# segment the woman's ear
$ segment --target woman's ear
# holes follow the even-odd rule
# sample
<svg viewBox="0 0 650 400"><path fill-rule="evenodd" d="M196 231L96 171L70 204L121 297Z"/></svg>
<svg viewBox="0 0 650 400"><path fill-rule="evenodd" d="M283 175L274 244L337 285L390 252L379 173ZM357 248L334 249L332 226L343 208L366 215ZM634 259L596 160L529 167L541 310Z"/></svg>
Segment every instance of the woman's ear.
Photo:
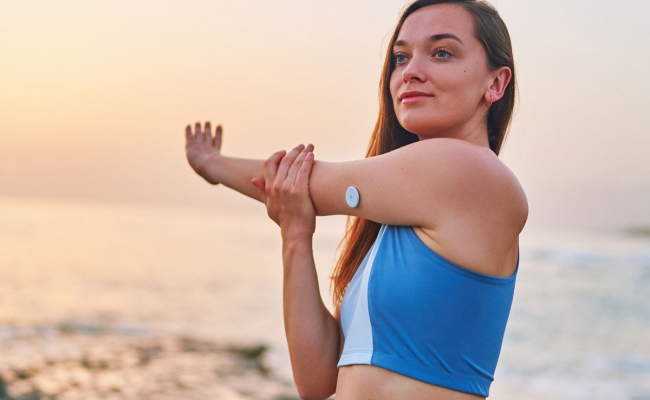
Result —
<svg viewBox="0 0 650 400"><path fill-rule="evenodd" d="M512 77L512 73L510 67L504 66L490 73L491 84L488 88L484 95L484 97L486 104L491 104L499 100L503 97L505 91Z"/></svg>

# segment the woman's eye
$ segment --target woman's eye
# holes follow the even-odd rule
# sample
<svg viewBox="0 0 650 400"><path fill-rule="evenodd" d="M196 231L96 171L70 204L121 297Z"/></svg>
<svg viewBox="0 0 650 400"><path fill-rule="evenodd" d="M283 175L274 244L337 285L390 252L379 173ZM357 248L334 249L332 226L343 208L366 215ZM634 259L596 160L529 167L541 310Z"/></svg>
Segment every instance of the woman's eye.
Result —
<svg viewBox="0 0 650 400"><path fill-rule="evenodd" d="M396 55L395 57L395 61L398 65L399 64L406 62L407 60L406 56L402 55Z"/></svg>
<svg viewBox="0 0 650 400"><path fill-rule="evenodd" d="M439 50L435 52L434 56L437 58L449 58L451 54L448 51L444 50Z"/></svg>

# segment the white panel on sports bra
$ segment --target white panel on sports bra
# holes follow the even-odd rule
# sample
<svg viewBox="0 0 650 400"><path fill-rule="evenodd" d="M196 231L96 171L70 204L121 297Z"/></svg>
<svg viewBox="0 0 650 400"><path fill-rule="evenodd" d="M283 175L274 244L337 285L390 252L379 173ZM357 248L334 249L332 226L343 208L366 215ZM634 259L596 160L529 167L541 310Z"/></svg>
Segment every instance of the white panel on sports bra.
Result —
<svg viewBox="0 0 650 400"><path fill-rule="evenodd" d="M358 295L359 297L349 330L345 338L343 353L339 362L339 366L355 364L370 364L373 351L373 337L368 305L368 290L369 280L376 254L379 247L387 225L383 225L371 250L368 261L363 273L360 290Z"/></svg>

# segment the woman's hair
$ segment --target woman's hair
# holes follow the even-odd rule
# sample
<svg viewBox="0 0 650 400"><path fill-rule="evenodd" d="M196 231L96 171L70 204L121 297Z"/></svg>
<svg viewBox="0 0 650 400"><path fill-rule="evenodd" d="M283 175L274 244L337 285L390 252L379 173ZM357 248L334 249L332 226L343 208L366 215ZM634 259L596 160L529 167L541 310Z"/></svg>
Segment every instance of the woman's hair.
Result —
<svg viewBox="0 0 650 400"><path fill-rule="evenodd" d="M395 66L392 50L401 28L407 17L417 10L431 5L444 4L454 4L470 12L473 17L475 36L486 51L488 66L492 71L506 65L512 72L512 77L502 98L490 107L487 118L487 128L489 144L492 151L498 155L504 142L514 109L516 89L515 70L511 41L505 24L494 7L482 0L416 0L407 7L401 16L388 46L380 81L379 102L379 115L368 148L366 157L371 157L386 153L417 141L418 137L402 127L396 117L389 85L391 76ZM353 276L378 235L380 224L363 218L348 217L346 233L341 243L342 250L332 275L333 299L336 307L340 306L344 294Z"/></svg>

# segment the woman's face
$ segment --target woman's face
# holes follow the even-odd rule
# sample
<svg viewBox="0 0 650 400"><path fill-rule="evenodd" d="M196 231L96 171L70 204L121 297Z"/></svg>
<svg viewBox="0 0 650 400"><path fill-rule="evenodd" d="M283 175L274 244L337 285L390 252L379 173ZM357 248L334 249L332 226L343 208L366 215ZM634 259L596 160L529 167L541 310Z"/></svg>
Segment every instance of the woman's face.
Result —
<svg viewBox="0 0 650 400"><path fill-rule="evenodd" d="M479 41L474 36L473 17L469 12L454 4L442 4L423 8L411 14L404 22L393 48L394 69L390 81L390 89L397 119L404 128L423 139L431 137L454 137L480 129L486 129L485 119L488 109L485 103L485 97L494 79L487 65L486 53Z"/></svg>

